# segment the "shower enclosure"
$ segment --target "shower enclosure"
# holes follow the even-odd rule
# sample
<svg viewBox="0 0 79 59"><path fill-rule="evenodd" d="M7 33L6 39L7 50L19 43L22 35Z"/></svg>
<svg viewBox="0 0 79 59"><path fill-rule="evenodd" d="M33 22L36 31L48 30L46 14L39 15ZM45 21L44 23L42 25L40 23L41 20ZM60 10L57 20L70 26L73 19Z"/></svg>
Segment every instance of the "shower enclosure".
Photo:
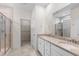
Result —
<svg viewBox="0 0 79 59"><path fill-rule="evenodd" d="M4 55L9 49L11 46L11 19L10 19L1 13L0 14L0 55Z"/></svg>

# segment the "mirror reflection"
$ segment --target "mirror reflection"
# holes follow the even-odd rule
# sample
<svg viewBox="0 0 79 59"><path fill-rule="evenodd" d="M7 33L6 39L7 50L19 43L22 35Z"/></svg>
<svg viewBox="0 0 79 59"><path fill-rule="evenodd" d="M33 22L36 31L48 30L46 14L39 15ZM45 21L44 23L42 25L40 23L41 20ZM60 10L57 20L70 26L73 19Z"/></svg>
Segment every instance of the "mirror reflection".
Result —
<svg viewBox="0 0 79 59"><path fill-rule="evenodd" d="M70 22L71 18L70 14L68 14L64 15L64 13L59 12L61 13L59 14L58 14L54 17L56 18L55 21L56 19L55 28L55 35L67 37L70 37ZM62 14L63 14L63 15L62 15Z"/></svg>

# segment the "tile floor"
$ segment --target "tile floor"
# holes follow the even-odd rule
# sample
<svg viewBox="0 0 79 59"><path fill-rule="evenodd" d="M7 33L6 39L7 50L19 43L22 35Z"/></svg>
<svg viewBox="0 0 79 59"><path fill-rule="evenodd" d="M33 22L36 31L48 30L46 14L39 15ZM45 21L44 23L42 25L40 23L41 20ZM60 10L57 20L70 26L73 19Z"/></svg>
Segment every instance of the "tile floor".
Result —
<svg viewBox="0 0 79 59"><path fill-rule="evenodd" d="M32 48L30 43L26 42L28 43L25 44L20 48L12 50L11 50L4 56L40 56L40 55L37 51Z"/></svg>

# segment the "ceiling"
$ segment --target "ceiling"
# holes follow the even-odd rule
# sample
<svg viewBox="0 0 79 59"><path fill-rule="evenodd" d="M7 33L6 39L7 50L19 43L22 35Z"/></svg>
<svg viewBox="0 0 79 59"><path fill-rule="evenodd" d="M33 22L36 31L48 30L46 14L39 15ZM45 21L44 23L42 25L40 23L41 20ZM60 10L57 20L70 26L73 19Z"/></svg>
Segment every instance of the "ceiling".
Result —
<svg viewBox="0 0 79 59"><path fill-rule="evenodd" d="M27 11L32 11L35 6L35 5L39 5L45 7L49 4L47 3L0 3L0 7L4 7L4 8L9 7L13 8L11 7L18 7L22 9L22 8L26 10Z"/></svg>

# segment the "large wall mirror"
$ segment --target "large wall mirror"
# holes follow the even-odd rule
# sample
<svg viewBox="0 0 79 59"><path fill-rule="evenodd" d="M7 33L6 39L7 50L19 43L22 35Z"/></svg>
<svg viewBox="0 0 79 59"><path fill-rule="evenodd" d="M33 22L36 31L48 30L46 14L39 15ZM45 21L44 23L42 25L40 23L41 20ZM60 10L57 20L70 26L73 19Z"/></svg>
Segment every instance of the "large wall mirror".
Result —
<svg viewBox="0 0 79 59"><path fill-rule="evenodd" d="M69 10L66 11L65 9L65 11L61 11L61 12L55 14L55 22L56 20L55 25L55 35L67 37L70 37L70 28L71 30L70 25L71 21L70 23L71 17L71 11Z"/></svg>

